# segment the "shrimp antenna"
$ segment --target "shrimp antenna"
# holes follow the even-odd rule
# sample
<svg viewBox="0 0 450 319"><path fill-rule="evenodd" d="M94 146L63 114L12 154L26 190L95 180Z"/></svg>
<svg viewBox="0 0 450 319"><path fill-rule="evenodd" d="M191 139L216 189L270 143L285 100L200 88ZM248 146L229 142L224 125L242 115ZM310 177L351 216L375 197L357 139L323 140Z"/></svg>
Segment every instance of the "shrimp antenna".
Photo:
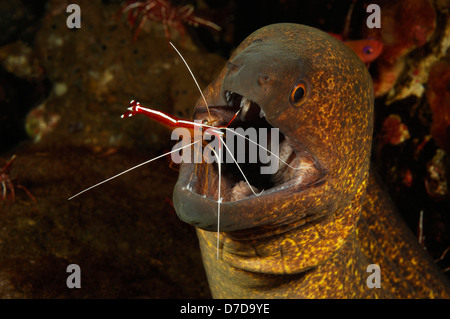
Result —
<svg viewBox="0 0 450 319"><path fill-rule="evenodd" d="M249 182L243 171L228 147L221 137L219 135L219 138L222 143L225 147L227 152L232 158L235 164L238 168L250 189L253 193L256 197L257 196L261 195L263 191L259 192L261 193L256 193L253 188L251 184Z"/></svg>
<svg viewBox="0 0 450 319"><path fill-rule="evenodd" d="M216 245L216 258L219 259L219 255L220 235L220 212L222 200L221 195L221 162L220 157L217 153L212 147L211 149L217 159L218 163L219 178L218 181L218 198L217 205L218 203L217 212L217 226Z"/></svg>
<svg viewBox="0 0 450 319"><path fill-rule="evenodd" d="M209 120L211 121L211 116L207 101L195 77L188 64L182 55L172 42L169 42L170 44L174 49L180 57L186 66L192 77L199 91L206 106L208 113Z"/></svg>
<svg viewBox="0 0 450 319"><path fill-rule="evenodd" d="M267 148L256 142L252 140L246 136L228 128L229 127L224 127L220 129L224 129L227 131L231 133L239 136L245 139L266 151L275 157L281 162L291 169L294 170L300 170L305 168L300 165L299 167L294 167L289 164L276 154ZM314 163L311 163L305 165L307 166L312 166L316 164L317 160L318 159L314 158Z"/></svg>
<svg viewBox="0 0 450 319"><path fill-rule="evenodd" d="M100 182L94 185L89 187L78 193L68 198L68 200L71 200L76 197L82 194L83 193L88 191L107 182L120 176L137 168L147 164L158 159L170 154L191 146L194 144L199 142L200 141L196 141L189 144L176 149L158 156L130 168Z"/></svg>

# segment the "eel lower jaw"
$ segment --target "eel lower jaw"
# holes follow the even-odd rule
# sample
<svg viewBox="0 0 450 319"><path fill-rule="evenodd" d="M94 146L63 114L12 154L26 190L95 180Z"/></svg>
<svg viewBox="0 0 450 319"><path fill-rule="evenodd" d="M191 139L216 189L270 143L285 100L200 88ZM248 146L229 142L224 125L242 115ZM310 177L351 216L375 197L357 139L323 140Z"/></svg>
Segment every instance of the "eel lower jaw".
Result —
<svg viewBox="0 0 450 319"><path fill-rule="evenodd" d="M239 163L239 167L235 162L208 164L204 162L195 164L183 163L180 168L180 176L174 191L174 203L177 213L181 219L197 227L207 230L218 230L218 202L220 202L220 231L230 231L250 228L262 221L246 216L246 209L258 210L262 211L281 194L287 194L298 193L322 180L324 176L322 167L316 159L290 138L280 132L276 151L271 143L273 136L268 136L265 151L269 150L274 153L268 153L271 158L270 167L277 167L268 174L261 174L262 169L270 164L258 162L254 163ZM230 114L241 113L230 123L229 128L246 128L255 127L259 133L259 128L273 128L265 119L264 112L259 105L251 100L232 92L225 91L227 107L209 107L213 114L221 117L218 125L226 125L230 119ZM194 118L202 120L206 120L207 113L199 109ZM240 214L240 220L236 221L236 214ZM247 152L251 143L247 143ZM220 199L219 196L219 183L220 185ZM230 135L230 130L225 132Z"/></svg>

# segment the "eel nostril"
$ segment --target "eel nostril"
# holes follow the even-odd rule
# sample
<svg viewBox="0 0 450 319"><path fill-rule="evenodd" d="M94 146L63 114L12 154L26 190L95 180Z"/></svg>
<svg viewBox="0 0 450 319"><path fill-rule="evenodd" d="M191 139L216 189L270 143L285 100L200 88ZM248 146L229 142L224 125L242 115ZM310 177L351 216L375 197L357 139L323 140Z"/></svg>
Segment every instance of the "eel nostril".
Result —
<svg viewBox="0 0 450 319"><path fill-rule="evenodd" d="M273 81L272 80L270 76L265 74L261 74L258 79L258 82L260 85L264 85L269 84Z"/></svg>

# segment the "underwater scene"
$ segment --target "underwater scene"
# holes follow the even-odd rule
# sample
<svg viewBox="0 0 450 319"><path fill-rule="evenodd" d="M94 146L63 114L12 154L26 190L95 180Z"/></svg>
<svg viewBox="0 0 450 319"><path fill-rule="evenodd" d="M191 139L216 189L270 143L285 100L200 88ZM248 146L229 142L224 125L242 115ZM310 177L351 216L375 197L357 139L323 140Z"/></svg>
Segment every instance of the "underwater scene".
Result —
<svg viewBox="0 0 450 319"><path fill-rule="evenodd" d="M261 179L252 168L243 167L250 180L238 179L241 173L232 163L223 168L222 186L215 165L194 166L191 183L198 202L181 187L174 197L174 188L180 175L180 182L184 178L179 163L174 162L173 147L179 141L171 136L173 128L186 127L193 130L192 119L203 119L203 122L215 127L237 127L246 118L268 119L262 126L275 127L277 111L271 112L256 98L224 90L227 85L251 92L245 81L238 85L223 82L223 88L213 83L224 76L223 67L236 72L245 63L229 57L252 32L275 23L296 23L322 30L330 43L340 42L355 53L373 82L373 127L369 123L367 131L374 129L363 151L370 157L371 172L378 175L383 186L414 238L444 277L450 278L450 4L443 0L261 0L256 3L236 0L145 0L145 1L103 0L83 1L49 0L0 0L0 299L34 298L149 298L149 299L190 299L235 296L219 294L220 280L204 270L207 264L210 270L215 258L215 240L220 230L219 225L202 224L188 207L206 207L199 197L210 198L211 219L217 219L216 205L224 202L235 202L257 196L258 192L272 194L268 189L280 190L280 207L290 200L282 183L293 182L293 175ZM255 248L255 253L240 245L260 247L258 240L269 240L253 237L252 228L242 221L243 229L227 225L227 206L223 203L223 232L217 237L217 258L232 266L230 273L241 266L252 273L265 266L251 259L256 255L265 257L263 248ZM334 173L329 167L344 159L332 153L314 157L315 146L304 142L298 154L310 154L292 160L317 169L301 177L318 190ZM309 100L323 94L309 83L298 85L284 100L302 112ZM290 215L278 223L260 226L272 237L290 227L300 227L300 221ZM311 123L291 117L281 129L281 142L295 140L285 131L298 128L302 135ZM261 87L279 78L291 79L290 66L281 65L278 74L257 79ZM243 205L241 210L243 221L248 210L274 214L278 210L269 211L270 203L255 207L253 204ZM225 257L224 251L240 247L242 255ZM317 220L308 215L306 223L318 223L330 217L320 215ZM346 161L355 164L360 160L349 152ZM234 107L230 115L222 110L222 104ZM268 277L277 273L272 263L266 273ZM270 297L291 297L277 290ZM200 247L198 236L212 245ZM348 173L349 187L358 178ZM305 73L314 67L305 63ZM309 119L323 113L308 113ZM312 122L318 128L322 119ZM245 59L254 52L247 49ZM335 196L344 198L345 190ZM264 289L256 284L251 289ZM289 60L280 58L280 65ZM312 296L329 297L320 293Z"/></svg>

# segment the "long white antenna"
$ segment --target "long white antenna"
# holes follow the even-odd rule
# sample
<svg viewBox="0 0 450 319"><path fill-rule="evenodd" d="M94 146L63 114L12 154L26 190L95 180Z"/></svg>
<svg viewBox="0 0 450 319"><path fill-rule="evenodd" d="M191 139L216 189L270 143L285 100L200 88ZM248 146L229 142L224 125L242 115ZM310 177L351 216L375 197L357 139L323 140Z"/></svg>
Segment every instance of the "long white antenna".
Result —
<svg viewBox="0 0 450 319"><path fill-rule="evenodd" d="M250 189L253 193L256 196L260 196L263 191L259 192L261 193L256 193L253 189L252 185L249 182L247 178L242 170L240 166L233 155L232 154L228 147L224 142L222 138L219 135L219 138L222 143L225 147L228 153L232 158L234 162L237 166L239 170L244 178Z"/></svg>
<svg viewBox="0 0 450 319"><path fill-rule="evenodd" d="M194 142L176 149L158 156L149 160L132 167L124 171L100 182L92 186L87 188L80 192L68 198L68 200L70 200L80 195L85 192L89 191L90 190L122 175L139 167L147 164L153 161L170 154L178 151L185 148L189 147L194 144L199 142L201 141L196 141Z"/></svg>
<svg viewBox="0 0 450 319"><path fill-rule="evenodd" d="M217 233L217 259L219 259L219 253L220 231L220 204L222 200L221 197L221 160L220 158L217 154L214 149L212 149L218 161L218 171L219 175L218 188L219 186L218 193L218 210ZM201 95L207 109L209 119L211 122L211 116L208 104L204 95L194 75L186 61L182 55L171 41L170 44L174 49L180 57L186 66L192 77ZM223 142L222 138L221 141Z"/></svg>
<svg viewBox="0 0 450 319"><path fill-rule="evenodd" d="M116 178L133 170L165 156L191 146L199 142L198 140L187 145L178 148L132 167L124 171L87 188L80 192L68 198L70 200L90 190ZM219 259L220 229L220 213L222 200L221 195L221 157L217 154L215 150L211 148L218 160L218 171L219 175L218 186L218 198L217 202L218 206L217 219L217 259ZM258 143L241 134L234 131L226 127L216 127L204 124L200 124L200 126L217 129L217 130L224 129L232 133L242 137L262 148L274 156L290 168L295 170L304 168L300 167L297 168L293 167L283 160L277 155ZM211 120L211 116L208 104L204 95L192 71L184 58L172 42L169 42L185 64L193 79L201 95L207 109L210 121ZM231 153L228 147L224 142L220 135L220 131L214 131L222 144L224 145L227 151L232 157L234 161L254 195L259 196L262 192L258 194L253 190L253 188L247 179L244 173ZM313 163L307 165L315 165Z"/></svg>
<svg viewBox="0 0 450 319"><path fill-rule="evenodd" d="M172 42L169 42L170 44L174 49L180 57L186 66L192 77L201 95L207 109L209 118L211 121L211 115L209 109L208 104L204 95L194 75L189 66L184 58Z"/></svg>
<svg viewBox="0 0 450 319"><path fill-rule="evenodd" d="M218 189L218 206L217 225L217 237L216 254L216 258L219 259L219 253L220 233L220 212L222 199L221 196L221 162L220 157L218 157L216 153L215 154L218 159L218 170L219 174Z"/></svg>
<svg viewBox="0 0 450 319"><path fill-rule="evenodd" d="M237 132L226 127L224 127L220 129L224 129L227 131L237 135L245 139L263 149L268 152L272 155L276 157L277 159L290 168L294 170L298 170L303 169L305 168L301 166L301 163L299 167L294 167L289 164L273 152L268 149L260 144L252 140L246 136ZM316 158L314 162L314 163L305 164L306 166L310 166L314 165L317 161Z"/></svg>
<svg viewBox="0 0 450 319"><path fill-rule="evenodd" d="M217 253L216 254L216 258L219 259L219 253L220 233L220 212L222 199L221 196L221 157L219 157L217 153L213 148L208 145L214 154L217 159L218 165L218 174L219 178L218 183L218 198L217 202L218 204L217 225L217 240L216 249ZM219 148L220 150L220 145Z"/></svg>

